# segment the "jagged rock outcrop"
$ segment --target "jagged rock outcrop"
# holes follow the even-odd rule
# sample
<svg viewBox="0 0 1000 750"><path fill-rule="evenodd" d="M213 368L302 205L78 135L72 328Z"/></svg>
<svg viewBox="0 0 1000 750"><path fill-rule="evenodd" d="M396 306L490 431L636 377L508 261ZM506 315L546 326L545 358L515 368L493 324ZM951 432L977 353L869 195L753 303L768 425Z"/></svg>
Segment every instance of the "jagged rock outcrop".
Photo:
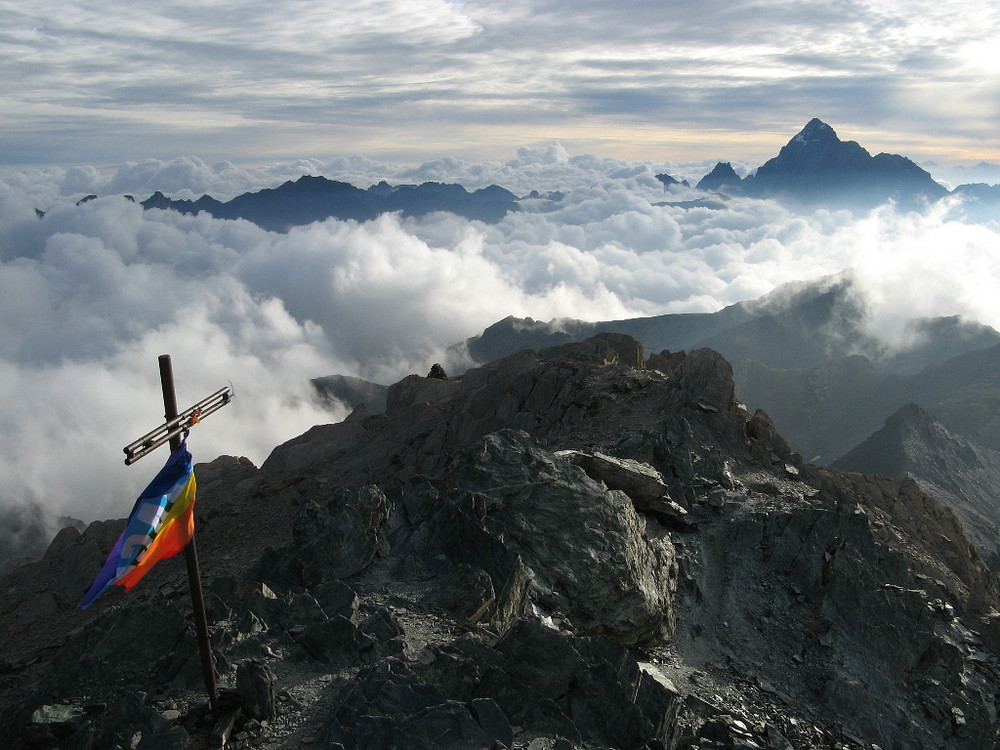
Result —
<svg viewBox="0 0 1000 750"><path fill-rule="evenodd" d="M575 464L580 467L592 478L601 482L609 488L623 491L630 499L638 510L656 515L666 521L683 524L687 513L685 509L670 499L669 490L662 475L655 469L647 464L630 459L615 458L599 452L565 450L556 452L558 456L568 458Z"/></svg>
<svg viewBox="0 0 1000 750"><path fill-rule="evenodd" d="M65 570L93 576L121 523L104 523L61 535L44 561L4 578L0 615L0 738L6 747L176 747L241 746L359 748L704 748L743 747L843 748L996 747L1000 593L956 516L912 483L812 467L791 451L765 412L749 413L736 399L730 366L711 349L656 355L649 369L642 346L628 336L609 334L552 349L526 351L449 379L411 376L389 388L385 414L357 413L342 423L317 427L276 449L260 469L230 457L199 466L198 538L221 691L219 709L210 712L202 694L180 561L163 562L130 594L109 593L86 612L75 611Z"/></svg>

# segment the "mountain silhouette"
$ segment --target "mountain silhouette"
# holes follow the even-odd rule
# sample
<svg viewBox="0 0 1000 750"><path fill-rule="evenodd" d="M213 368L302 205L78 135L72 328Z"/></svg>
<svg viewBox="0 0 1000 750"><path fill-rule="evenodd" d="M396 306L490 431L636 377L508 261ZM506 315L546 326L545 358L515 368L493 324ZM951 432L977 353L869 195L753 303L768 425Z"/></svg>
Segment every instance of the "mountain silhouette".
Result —
<svg viewBox="0 0 1000 750"><path fill-rule="evenodd" d="M902 209L919 209L948 195L950 190L934 180L931 175L908 158L896 154L880 153L874 156L855 141L842 141L831 126L815 117L770 159L745 178L740 178L729 162L720 162L696 184L698 189L727 195L776 199L792 205L842 208L863 211L891 201ZM988 187L959 186L955 194L971 201L980 212L986 212L1000 200ZM660 179L668 189L673 185L663 175Z"/></svg>
<svg viewBox="0 0 1000 750"><path fill-rule="evenodd" d="M145 209L157 208L195 214L203 211L222 219L246 219L269 231L286 232L289 228L332 218L346 220L367 221L383 214L396 212L408 217L442 211L485 222L496 222L509 212L518 210L517 199L512 193L495 185L470 192L460 185L429 182L418 185L390 186L383 181L364 191L348 183L317 176L304 176L296 180L287 182L278 187L242 194L224 203L207 195L195 200L173 200L158 191L141 203Z"/></svg>

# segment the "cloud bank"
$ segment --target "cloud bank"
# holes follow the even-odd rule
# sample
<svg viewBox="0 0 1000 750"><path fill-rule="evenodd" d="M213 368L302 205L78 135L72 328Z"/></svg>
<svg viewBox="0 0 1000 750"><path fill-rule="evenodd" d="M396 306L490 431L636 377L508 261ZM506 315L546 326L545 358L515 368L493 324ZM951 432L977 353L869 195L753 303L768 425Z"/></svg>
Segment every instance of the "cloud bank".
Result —
<svg viewBox="0 0 1000 750"><path fill-rule="evenodd" d="M425 374L435 361L459 369L445 349L507 315L598 320L676 312L704 312L766 293L779 284L854 268L873 301L871 328L889 341L902 340L906 320L917 315L960 314L1000 328L1000 271L992 260L1000 235L997 225L967 225L951 220L945 208L923 215L880 211L862 219L820 210L799 216L770 201L732 201L723 210L685 209L655 204L690 195L682 188L668 196L654 175L669 166L698 178L703 165L665 165L568 155L558 144L521 149L509 162L476 164L447 159L413 168L353 159L301 162L250 170L192 159L128 164L110 171L86 168L21 173L0 182L0 480L3 507L33 503L87 520L123 515L165 455L125 468L120 448L162 421L156 357L171 353L182 408L232 381L238 398L193 431L190 444L198 462L224 454L245 455L259 465L273 447L316 424L341 419L345 412L316 403L307 380L339 372L388 384L410 373ZM329 220L276 235L249 223L143 209L119 193L133 193L138 200L169 185L174 195L227 195L279 183L304 173L320 173L365 187L381 179L404 183L436 178L476 187L495 182L523 195L535 187L544 194L493 226L439 213L412 221L389 215L364 224ZM88 192L103 196L76 206Z"/></svg>

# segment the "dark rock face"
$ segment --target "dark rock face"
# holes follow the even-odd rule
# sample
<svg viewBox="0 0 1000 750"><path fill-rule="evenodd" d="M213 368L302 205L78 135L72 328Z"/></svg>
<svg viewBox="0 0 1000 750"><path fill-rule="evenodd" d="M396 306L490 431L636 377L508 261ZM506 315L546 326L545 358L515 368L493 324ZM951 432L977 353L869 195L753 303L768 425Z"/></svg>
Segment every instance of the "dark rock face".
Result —
<svg viewBox="0 0 1000 750"><path fill-rule="evenodd" d="M447 211L470 219L497 223L507 212L518 210L517 199L513 194L496 185L470 192L461 186L429 182L419 185L389 186L384 182L365 190L346 183L313 176L304 176L277 187L240 195L227 202L221 202L207 195L195 201L170 199L158 191L140 204L146 209L157 208L196 214L203 211L223 219L245 219L271 231L285 232L292 227L332 218L367 221L385 213L399 212L405 216L420 216L436 211Z"/></svg>
<svg viewBox="0 0 1000 750"><path fill-rule="evenodd" d="M236 679L237 691L242 701L243 708L248 715L256 719L266 719L275 714L275 675L267 665L255 660L251 660L240 664L236 671Z"/></svg>
<svg viewBox="0 0 1000 750"><path fill-rule="evenodd" d="M27 503L22 505L13 505L0 508L0 574L8 572L20 564L38 559L44 552L51 538L53 530L72 525L79 531L84 525L69 518L58 518L38 504Z"/></svg>
<svg viewBox="0 0 1000 750"><path fill-rule="evenodd" d="M942 707L960 700L955 676L939 682L948 661L993 684L996 678L993 666L974 667L981 631L989 627L981 618L995 584L974 549L967 543L954 516L911 483L898 488L887 480L857 475L850 477L807 467L799 490L788 484L737 508L726 505L729 524L704 529L690 558L681 558L681 569L690 571L694 605L678 612L678 651L707 650L708 659L732 660L768 694L790 703L816 695L826 710L843 717L844 734L886 747L940 747L995 746L994 728L982 727L971 735L956 733ZM991 713L993 697L975 701L975 712ZM944 537L964 551L955 554L941 550ZM971 608L964 617L950 607L961 600ZM709 570L724 570L727 576L712 581ZM952 562L925 568L928 560ZM914 713L923 713L928 719L914 721ZM906 537L908 550L897 546Z"/></svg>
<svg viewBox="0 0 1000 750"><path fill-rule="evenodd" d="M556 456L535 447L525 433L503 431L489 435L448 474L456 494L475 497L481 508L483 529L521 559L534 575L529 585L538 592L536 607L587 635L608 634L627 644L655 640L669 630L669 616L676 572L673 549L666 537L654 540L645 537L645 524L628 496L588 480L579 469ZM456 548L445 539L440 541L443 550Z"/></svg>
<svg viewBox="0 0 1000 750"><path fill-rule="evenodd" d="M99 524L57 538L43 561L3 578L0 619L0 743L11 748L271 746L349 748L665 748L996 747L1000 593L956 517L914 483L805 466L763 412L750 413L736 401L729 363L709 349L656 356L651 370L637 341L618 333L558 347L520 353L447 380L411 376L389 388L385 412L320 426L277 448L259 470L231 457L199 466L198 538L220 691L218 711L209 711L201 687L181 564L163 562L130 594L107 595L85 612L73 609L68 568L94 575L121 524Z"/></svg>
<svg viewBox="0 0 1000 750"><path fill-rule="evenodd" d="M347 578L365 568L375 555L380 542L379 535L381 527L389 517L391 506L384 494L375 485L355 489L336 489L322 506L312 499L307 499L300 504L293 529L293 545L283 552L267 557L262 561L261 580L272 583L311 588L328 580Z"/></svg>

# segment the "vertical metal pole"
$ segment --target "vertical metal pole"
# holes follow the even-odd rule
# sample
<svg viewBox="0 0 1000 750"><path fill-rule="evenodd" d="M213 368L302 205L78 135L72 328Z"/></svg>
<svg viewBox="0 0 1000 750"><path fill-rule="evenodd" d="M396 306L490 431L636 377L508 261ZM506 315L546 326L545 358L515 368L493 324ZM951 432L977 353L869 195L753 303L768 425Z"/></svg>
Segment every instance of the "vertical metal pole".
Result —
<svg viewBox="0 0 1000 750"><path fill-rule="evenodd" d="M185 549L185 557L194 613L197 637L205 686L208 692L210 708L214 711L218 709L216 677L214 662L211 650L206 613L195 540L194 534ZM178 413L170 355L161 355L158 359L165 414L165 418L167 422L177 417ZM178 434L170 439L170 448L173 452L181 444L181 438Z"/></svg>

